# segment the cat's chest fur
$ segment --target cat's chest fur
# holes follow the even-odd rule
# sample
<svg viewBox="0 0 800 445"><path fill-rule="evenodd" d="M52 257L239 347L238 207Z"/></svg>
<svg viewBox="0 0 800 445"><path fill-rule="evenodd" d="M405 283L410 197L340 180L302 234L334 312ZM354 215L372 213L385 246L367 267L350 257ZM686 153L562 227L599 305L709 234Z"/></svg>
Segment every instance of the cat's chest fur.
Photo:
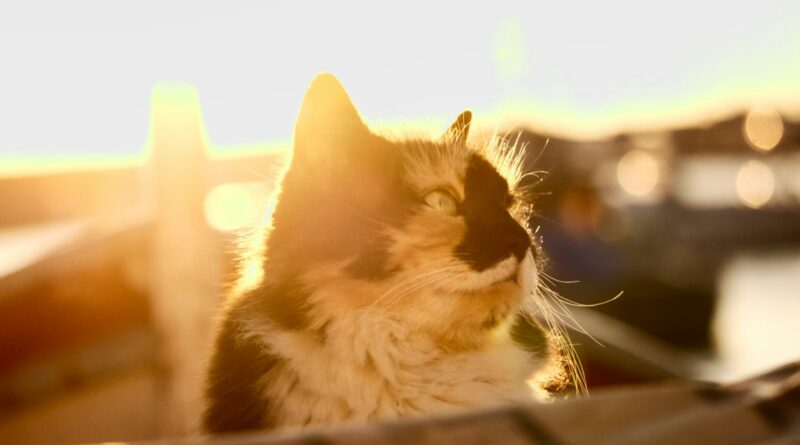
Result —
<svg viewBox="0 0 800 445"><path fill-rule="evenodd" d="M308 332L276 330L263 323L251 322L248 330L277 362L260 380L261 394L274 405L266 414L266 424L285 426L334 423L344 420L359 420L402 417L448 412L453 410L498 405L531 400L533 391L526 381L537 368L530 353L522 350L501 334L478 350L445 351L423 335L388 319L362 314L353 315L327 324L324 334L313 334Z"/></svg>

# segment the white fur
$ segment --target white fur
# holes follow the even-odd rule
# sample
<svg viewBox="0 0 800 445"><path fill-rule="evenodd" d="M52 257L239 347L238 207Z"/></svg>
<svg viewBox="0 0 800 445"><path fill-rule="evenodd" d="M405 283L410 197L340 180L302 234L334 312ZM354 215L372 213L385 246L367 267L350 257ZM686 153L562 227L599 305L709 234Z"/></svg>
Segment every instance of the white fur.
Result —
<svg viewBox="0 0 800 445"><path fill-rule="evenodd" d="M454 352L443 350L426 331L395 317L389 312L376 311L370 306L358 310L326 308L324 339L311 331L285 331L270 326L261 319L254 318L244 331L256 336L270 353L281 358L283 363L263 378L264 397L278 403L276 417L269 419L279 426L299 426L336 423L341 421L399 417L446 412L459 409L500 405L534 399L535 391L525 382L543 365L532 360L531 356L511 342L507 329L497 329L479 349ZM518 271L519 292L528 292L535 276L532 259L529 254ZM507 259L483 274L493 277L507 277L510 263ZM330 295L317 295L321 299L330 301ZM436 299L436 295L426 294L425 299ZM440 295L439 300L446 302L450 299Z"/></svg>
<svg viewBox="0 0 800 445"><path fill-rule="evenodd" d="M511 279L516 279L520 262L512 255L490 268L480 272L476 272L472 270L463 262L458 263L458 271L452 274L452 278L438 285L445 286L447 290L469 292L478 291L496 283Z"/></svg>

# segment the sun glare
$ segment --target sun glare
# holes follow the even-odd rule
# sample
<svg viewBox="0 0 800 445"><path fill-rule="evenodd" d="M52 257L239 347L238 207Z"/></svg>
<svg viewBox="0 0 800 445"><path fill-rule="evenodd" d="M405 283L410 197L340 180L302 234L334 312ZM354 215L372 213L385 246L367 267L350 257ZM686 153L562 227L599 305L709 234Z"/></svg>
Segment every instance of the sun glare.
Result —
<svg viewBox="0 0 800 445"><path fill-rule="evenodd" d="M217 230L227 232L241 229L252 223L257 217L258 202L245 184L229 183L214 187L206 196L204 204L204 209L206 220L211 227Z"/></svg>
<svg viewBox="0 0 800 445"><path fill-rule="evenodd" d="M632 2L622 11L599 4L584 4L577 16L574 6L561 2L499 2L460 8L457 20L450 5L420 3L427 11L421 16L414 7L404 8L390 21L356 2L316 5L313 20L303 4L258 2L247 7L213 10L198 8L190 26L178 30L169 24L183 20L183 10L158 7L169 19L151 23L148 10L159 3L147 0L131 8L131 15L110 16L107 22L82 14L32 30L21 22L9 21L3 29L5 40L31 44L14 46L4 59L4 66L22 68L3 71L8 78L0 83L0 121L4 122L0 153L0 174L12 175L45 169L44 164L79 163L97 158L140 160L148 93L159 81L193 84L202 100L210 146L219 151L291 138L294 116L306 85L317 72L330 71L343 81L369 122L384 121L395 127L408 121L434 117L442 125L465 107L471 107L486 130L522 125L568 137L587 138L627 131L686 125L741 109L755 100L777 108L788 120L800 116L800 58L794 57L800 46L800 27L790 25L800 19L800 9L790 0L769 1L760 8L729 2L693 2L690 8ZM780 140L782 131L774 110L765 114L755 109L747 123L748 140L759 150L769 150ZM65 58L76 62L65 70L51 70L50 61ZM37 15L36 7L20 1L16 7ZM182 48L190 41L193 49L175 57L175 48ZM121 58L109 64L98 52ZM316 32L291 33L306 25ZM30 57L34 48L44 48L40 57ZM719 10L725 10L726 21L718 21ZM674 23L682 23L681 32L675 35ZM437 13L450 19L431 20ZM122 55L117 48L132 48Z"/></svg>

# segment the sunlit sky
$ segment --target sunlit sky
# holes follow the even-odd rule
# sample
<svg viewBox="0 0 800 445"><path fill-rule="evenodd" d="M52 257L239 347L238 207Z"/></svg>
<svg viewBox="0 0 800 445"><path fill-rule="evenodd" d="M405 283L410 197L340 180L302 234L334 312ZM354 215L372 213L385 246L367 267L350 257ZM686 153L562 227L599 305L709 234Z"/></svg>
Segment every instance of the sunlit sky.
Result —
<svg viewBox="0 0 800 445"><path fill-rule="evenodd" d="M641 2L495 1L473 5L466 2L280 2L141 1L124 2L92 1L49 2L21 1L0 4L0 163L51 159L137 156L146 145L151 91L158 82L189 84L197 89L209 139L219 148L288 139L306 85L318 71L331 71L343 82L368 122L413 122L442 127L465 107L475 111L475 121L495 125L524 122L564 134L591 136L628 128L681 124L765 102L794 114L800 110L800 1L786 0L750 2L700 1Z"/></svg>

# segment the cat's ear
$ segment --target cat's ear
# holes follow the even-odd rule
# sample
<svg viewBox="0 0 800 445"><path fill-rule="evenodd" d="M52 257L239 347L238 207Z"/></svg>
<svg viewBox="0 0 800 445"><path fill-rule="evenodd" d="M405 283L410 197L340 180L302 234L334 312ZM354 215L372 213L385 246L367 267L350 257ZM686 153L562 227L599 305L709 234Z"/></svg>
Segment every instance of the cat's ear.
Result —
<svg viewBox="0 0 800 445"><path fill-rule="evenodd" d="M460 114L447 130L443 136L444 139L452 143L462 145L466 142L472 117L471 111L465 110Z"/></svg>
<svg viewBox="0 0 800 445"><path fill-rule="evenodd" d="M321 167L338 159L342 159L347 152L362 135L370 133L361 119L344 88L332 74L323 73L316 76L307 90L295 125L293 163L313 164Z"/></svg>

